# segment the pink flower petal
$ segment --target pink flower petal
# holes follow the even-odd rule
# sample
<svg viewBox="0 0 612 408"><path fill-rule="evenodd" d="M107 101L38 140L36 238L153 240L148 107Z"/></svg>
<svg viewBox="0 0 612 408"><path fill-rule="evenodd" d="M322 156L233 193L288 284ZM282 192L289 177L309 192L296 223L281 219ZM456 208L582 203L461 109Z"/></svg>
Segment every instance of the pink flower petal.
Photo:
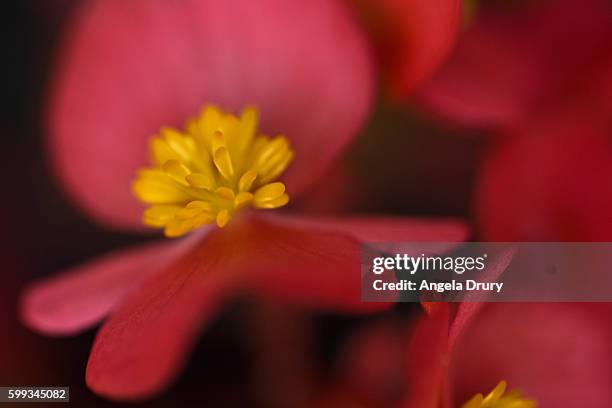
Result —
<svg viewBox="0 0 612 408"><path fill-rule="evenodd" d="M149 397L165 388L176 376L182 366L200 328L211 317L230 290L245 289L256 295L263 295L294 304L319 309L342 311L374 311L389 307L384 303L362 303L360 293L360 247L357 240L345 234L314 228L307 228L307 224L291 225L250 214L234 220L225 229L212 232L185 256L141 285L111 316L100 331L93 348L87 372L87 384L96 392L110 399L137 399Z"/></svg>
<svg viewBox="0 0 612 408"><path fill-rule="evenodd" d="M402 406L408 408L412 407L427 408L436 408L440 406L442 396L441 391L444 378L447 370L449 345L448 340L449 316L449 305L441 305L432 316L424 316L417 322L408 347L408 389L407 396Z"/></svg>
<svg viewBox="0 0 612 408"><path fill-rule="evenodd" d="M310 308L343 312L363 312L376 311L390 307L385 303L365 303L361 301L360 245L356 240L346 234L309 227L308 224L292 224L279 221L280 217L259 219L250 223L251 230L241 232L246 236L252 236L253 247L251 251L257 255L250 260L252 276L250 284L255 293L262 293L279 301L288 302Z"/></svg>
<svg viewBox="0 0 612 408"><path fill-rule="evenodd" d="M262 259L261 273L256 282L259 288L282 299L320 308L330 308L347 311L363 311L376 310L385 307L385 303L361 303L361 273L359 269L362 242L399 241L439 241L444 243L465 241L467 234L467 228L457 220L435 221L380 217L326 218L313 218L285 215L269 215L258 229L267 233L258 240L267 246L258 250L263 253L270 251L270 256ZM284 253L279 255L271 252L275 248L284 248ZM442 251L450 249L449 244L442 244L438 249Z"/></svg>
<svg viewBox="0 0 612 408"><path fill-rule="evenodd" d="M32 329L51 335L68 335L80 332L96 324L102 319L135 288L160 269L163 265L182 253L188 242L166 242L148 244L135 248L113 253L72 269L58 276L31 285L25 292L21 307L22 320Z"/></svg>
<svg viewBox="0 0 612 408"><path fill-rule="evenodd" d="M408 347L408 387L409 391L405 401L405 407L424 407L455 406L449 403L449 398L445 390L448 375L449 353L454 348L456 343L470 328L482 308L486 307L487 303L467 301L458 304L440 303L428 303L426 309L427 315L421 318L416 324L413 336ZM484 281L496 281L508 266L513 256L513 251L509 250L499 254L494 258L490 259L482 277Z"/></svg>
<svg viewBox="0 0 612 408"><path fill-rule="evenodd" d="M489 154L482 168L477 186L477 202L476 215L483 239L495 241L612 241L612 191L609 186L612 175L612 148L610 144L610 127L606 116L600 117L590 104L584 107L574 106L555 109L530 122L498 143Z"/></svg>
<svg viewBox="0 0 612 408"><path fill-rule="evenodd" d="M391 95L397 98L406 97L434 71L449 53L459 26L461 12L461 2L457 0L354 0L362 10L363 18L372 33L381 61L381 67Z"/></svg>
<svg viewBox="0 0 612 408"><path fill-rule="evenodd" d="M395 216L380 216L372 215L336 217L328 216L313 217L288 214L277 215L271 214L267 218L272 221L282 223L286 225L308 229L321 229L348 235L361 242L428 242L433 241L450 243L464 241L468 238L469 230L466 224L458 219L414 218Z"/></svg>
<svg viewBox="0 0 612 408"><path fill-rule="evenodd" d="M216 230L200 241L190 251L155 275L137 289L114 311L98 333L90 355L86 373L86 382L94 392L112 400L137 400L150 397L164 390L175 378L184 364L187 357L200 330L213 316L248 266L244 256L236 256L231 240L238 237L235 233L226 234L227 230ZM239 232L243 229L234 225L233 231Z"/></svg>
<svg viewBox="0 0 612 408"><path fill-rule="evenodd" d="M67 38L53 85L49 119L54 162L67 190L89 214L117 226L138 225L141 209L130 193L130 183L138 167L146 164L147 140L163 125L180 126L206 103L215 103L226 109L239 110L247 104L254 104L260 107L263 132L286 134L296 151L296 158L287 175L288 190L294 195L317 177L356 133L366 115L372 97L372 69L365 40L346 6L335 0L294 1L280 0L247 0L232 2L206 0L171 2L164 0L91 0L77 14Z"/></svg>
<svg viewBox="0 0 612 408"><path fill-rule="evenodd" d="M510 389L520 388L526 396L536 398L539 406L577 408L587 407L598 408L608 407L612 397L612 392L609 385L612 378L611 357L612 324L609 304L489 304L460 341L453 353L451 367L452 392L454 391L454 406L458 406L477 393L490 391L500 380L506 380Z"/></svg>
<svg viewBox="0 0 612 408"><path fill-rule="evenodd" d="M511 9L485 10L459 39L456 49L448 62L428 84L422 95L423 101L432 109L456 121L472 126L511 125L523 119L527 113L532 112L535 105L549 98L564 97L559 95L567 81L585 75L584 70L589 68L609 46L609 42L612 35L612 6L605 0L589 0L578 5L573 0L541 0L522 7L516 5Z"/></svg>
<svg viewBox="0 0 612 408"><path fill-rule="evenodd" d="M184 363L199 329L214 313L225 296L238 285L254 294L267 296L301 306L336 311L375 311L390 307L385 303L362 303L361 296L360 244L356 238L433 238L432 231L426 232L424 225L418 222L405 222L406 232L402 235L389 223L385 229L381 218L378 232L374 227L378 222L354 220L348 223L335 222L335 229L312 226L303 220L283 220L281 216L260 217L246 215L235 220L222 230L212 232L179 261L157 274L142 285L113 314L100 331L92 352L87 373L88 384L95 392L112 399L137 399L151 396L166 387L175 377ZM446 229L439 227L438 239L461 239L465 233L464 225L450 222Z"/></svg>

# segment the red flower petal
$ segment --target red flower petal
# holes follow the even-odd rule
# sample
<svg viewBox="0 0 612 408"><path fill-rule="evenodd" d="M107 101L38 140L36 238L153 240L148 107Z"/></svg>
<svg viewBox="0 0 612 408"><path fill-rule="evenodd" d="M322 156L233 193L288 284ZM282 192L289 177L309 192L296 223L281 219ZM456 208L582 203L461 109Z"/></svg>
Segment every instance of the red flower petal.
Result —
<svg viewBox="0 0 612 408"><path fill-rule="evenodd" d="M457 220L442 220L438 221L407 219L388 217L349 217L343 218L319 217L313 218L285 215L271 215L265 220L276 224L274 238L287 252L288 257L285 264L279 264L278 256L270 255L275 264L261 268L266 271L257 282L260 288L285 300L347 311L361 311L376 310L385 307L385 303L361 303L361 273L356 269L360 262L361 242L408 241L420 242L427 241L438 241L442 243L437 249L442 252L451 248L448 243L464 241L467 237L467 227ZM287 282L292 282L291 287L300 288L295 291L287 290Z"/></svg>
<svg viewBox="0 0 612 408"><path fill-rule="evenodd" d="M415 218L386 216L356 216L334 217L329 216L313 217L285 214L279 215L271 214L268 219L285 225L309 229L321 229L347 235L361 242L427 242L431 241L445 243L466 241L470 231L464 222L456 219Z"/></svg>
<svg viewBox="0 0 612 408"><path fill-rule="evenodd" d="M361 282L359 237L363 239L435 239L431 232L426 232L423 223L413 221L404 223L404 234L399 234L400 222L382 224L377 231L373 220L328 223L325 228L296 219L291 220L276 216L261 218L247 215L232 222L224 230L217 230L207 236L191 253L152 278L138 289L111 317L101 330L94 346L87 372L88 385L96 392L112 399L131 399L148 397L164 388L176 375L184 362L199 328L214 312L228 291L238 285L257 293L303 306L340 311L371 311L386 308L388 303L361 303L360 286ZM441 240L462 239L465 233L464 225L449 223L436 238Z"/></svg>
<svg viewBox="0 0 612 408"><path fill-rule="evenodd" d="M438 303L429 303L426 308L427 314L416 323L414 333L408 347L408 384L409 392L404 403L406 407L424 407L454 406L449 404L449 399L445 392L446 382L448 374L449 354L463 334L470 329L472 323L480 310L487 305L481 302L466 301L458 304ZM496 281L501 274L506 270L512 258L512 251L505 251L489 261L483 275L483 281Z"/></svg>
<svg viewBox="0 0 612 408"><path fill-rule="evenodd" d="M378 303L362 303L360 293L361 274L359 264L361 247L356 239L348 235L302 224L280 222L280 217L260 218L247 215L235 220L222 230L213 231L190 253L152 278L138 289L111 317L100 331L92 352L87 373L88 384L95 392L113 399L132 399L148 397L164 388L175 377L185 360L198 330L216 309L228 290L234 289L236 284L251 290L256 294L262 294L303 306L344 311L365 310L379 310L389 305Z"/></svg>
<svg viewBox="0 0 612 408"><path fill-rule="evenodd" d="M237 237L233 234L225 234L226 230L215 230L200 242L188 253L140 286L111 316L98 332L87 367L86 380L89 387L98 394L114 400L127 400L147 398L165 389L176 376L182 367L202 326L212 317L230 290L235 288L236 279L240 277L248 263L240 256L242 263L234 262L234 248L228 240Z"/></svg>
<svg viewBox="0 0 612 408"><path fill-rule="evenodd" d="M252 272L250 286L256 291L279 300L317 309L350 312L364 312L382 310L390 305L383 303L365 303L361 301L360 245L352 236L338 231L318 228L305 222L294 222L278 215L258 219L251 222L249 231L243 230L242 236L252 236L252 252L258 254L249 261Z"/></svg>
<svg viewBox="0 0 612 408"><path fill-rule="evenodd" d="M327 0L301 1L271 0L248 0L233 2L207 0L172 2L161 0L91 0L78 14L66 43L53 88L50 115L51 145L56 166L71 195L91 214L102 220L120 226L139 224L140 208L128 189L137 168L146 163L147 141L162 125L180 126L205 103L215 103L226 109L239 110L247 104L254 104L260 107L263 132L285 133L298 154L287 176L288 189L294 194L315 179L356 133L369 108L372 91L372 71L365 42L347 9L340 2Z"/></svg>
<svg viewBox="0 0 612 408"><path fill-rule="evenodd" d="M460 38L456 49L449 61L428 84L422 95L424 101L430 108L454 120L473 126L510 125L523 119L525 115L534 109L534 105L548 98L557 97L566 81L580 77L609 46L612 30L612 8L607 0L589 0L578 5L572 0L540 0L522 9L515 5L513 9L485 11Z"/></svg>
<svg viewBox="0 0 612 408"><path fill-rule="evenodd" d="M572 106L568 108L554 110L529 123L521 129L500 141L489 154L480 174L480 179L477 185L477 209L476 214L483 239L495 241L608 241L612 240L612 191L609 186L612 175L612 147L610 143L610 128L605 117L599 117L589 105L583 108Z"/></svg>
<svg viewBox="0 0 612 408"><path fill-rule="evenodd" d="M26 290L21 307L22 320L32 329L52 335L67 335L76 333L86 329L97 323L103 318L136 287L159 270L161 266L183 251L187 243L164 242L151 244L107 255L55 277L34 284Z"/></svg>
<svg viewBox="0 0 612 408"><path fill-rule="evenodd" d="M440 406L441 390L447 367L449 346L448 339L449 317L449 305L441 305L432 316L423 316L417 324L408 346L408 377L409 389L407 398L402 406L408 407L431 408L436 408Z"/></svg>
<svg viewBox="0 0 612 408"><path fill-rule="evenodd" d="M577 408L587 407L600 408L608 407L612 397L612 392L609 385L612 378L611 357L612 323L609 304L488 304L453 351L451 374L452 386L455 396L453 406L458 406L477 393L488 392L501 380L506 380L510 389L520 388L526 396L536 398L539 406Z"/></svg>
<svg viewBox="0 0 612 408"><path fill-rule="evenodd" d="M354 0L362 10L364 22L369 28L374 39L391 95L397 98L406 97L433 72L449 53L459 26L461 4L460 0Z"/></svg>

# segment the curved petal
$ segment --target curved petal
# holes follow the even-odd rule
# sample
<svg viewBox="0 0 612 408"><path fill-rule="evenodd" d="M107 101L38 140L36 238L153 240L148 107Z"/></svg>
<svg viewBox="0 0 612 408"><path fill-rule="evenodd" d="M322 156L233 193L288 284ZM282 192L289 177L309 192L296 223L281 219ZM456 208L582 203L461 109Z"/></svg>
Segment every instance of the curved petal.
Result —
<svg viewBox="0 0 612 408"><path fill-rule="evenodd" d="M306 223L294 224L281 222L278 218L259 217L248 224L250 228L241 230L242 238L250 237L251 245L250 274L249 285L253 291L273 298L278 301L289 302L304 307L341 312L369 312L388 308L391 304L385 303L361 302L361 293L360 244L355 239L345 234L311 227Z"/></svg>
<svg viewBox="0 0 612 408"><path fill-rule="evenodd" d="M67 271L59 275L33 284L25 290L22 300L20 313L25 324L34 330L51 335L70 335L83 331L96 324L102 319L133 290L162 267L166 262L172 262L175 257L180 255L188 242L172 242L167 241L148 244L135 248L112 253Z"/></svg>
<svg viewBox="0 0 612 408"><path fill-rule="evenodd" d="M476 215L482 239L496 241L610 241L612 237L612 191L609 187L609 181L612 176L612 148L610 144L610 127L605 116L600 118L589 106L583 108L573 106L562 109L556 109L532 121L519 130L500 141L487 156L481 170L476 189Z"/></svg>
<svg viewBox="0 0 612 408"><path fill-rule="evenodd" d="M213 231L186 255L151 278L137 289L111 316L101 329L94 344L87 371L87 383L95 392L112 399L138 399L148 397L162 390L173 380L184 363L200 327L211 317L230 290L243 289L257 295L263 295L302 306L339 311L373 311L389 307L384 303L362 303L360 294L361 274L359 265L360 249L358 241L346 235L300 225L289 225L248 214L235 220L222 230Z"/></svg>
<svg viewBox="0 0 612 408"><path fill-rule="evenodd" d="M429 108L451 119L470 126L508 126L520 121L542 100L557 97L568 80L587 75L583 71L590 68L594 61L609 48L609 43L612 33L612 6L605 0L589 0L577 6L573 0L542 0L535 2L526 2L527 6L513 5L512 9L486 9L458 40L456 49L443 67L426 86L420 97Z"/></svg>
<svg viewBox="0 0 612 408"><path fill-rule="evenodd" d="M304 221L282 221L280 217L260 217L246 215L230 223L225 229L212 232L185 256L151 278L137 289L112 315L99 333L92 352L87 372L88 385L96 392L111 399L136 399L150 396L163 389L176 375L182 366L200 327L214 312L229 290L239 288L302 306L339 311L374 311L389 307L387 303L362 303L361 296L360 244L356 237L366 238L399 237L397 231L387 226L391 234L382 234L383 224L377 233L374 228L375 222L360 222L356 220L344 226L344 233L327 228L321 228ZM458 239L466 231L462 225L456 224L444 238ZM431 233L417 227L418 221L409 225L422 236L432 237ZM346 231L353 226L352 236Z"/></svg>
<svg viewBox="0 0 612 408"><path fill-rule="evenodd" d="M449 346L448 339L449 317L449 305L442 305L433 315L421 317L417 323L409 343L407 352L408 362L407 372L408 376L409 391L402 407L436 408L440 406L442 396L441 391L448 364L448 356Z"/></svg>
<svg viewBox="0 0 612 408"><path fill-rule="evenodd" d="M456 406L450 403L448 393L446 392L449 360L449 354L454 348L458 340L468 331L480 312L488 304L469 300L458 304L440 303L430 303L424 304L426 315L420 318L415 327L413 336L408 347L408 387L410 391L405 400L405 407L423 407ZM513 251L504 251L488 262L484 276L484 281L495 281L505 271L513 257Z"/></svg>
<svg viewBox="0 0 612 408"><path fill-rule="evenodd" d="M464 222L457 219L431 218L414 218L395 216L381 216L371 215L338 217L326 216L313 217L288 214L270 214L267 219L290 226L308 229L321 229L347 235L360 242L428 242L432 241L452 243L465 241L468 237L470 232L468 227Z"/></svg>
<svg viewBox="0 0 612 408"><path fill-rule="evenodd" d="M256 287L282 299L318 307L343 311L361 311L376 310L387 307L386 302L361 302L361 278L367 279L360 270L361 242L402 241L441 241L440 251L449 250L449 243L464 241L467 236L467 227L458 221L432 221L377 217L329 218L310 218L282 214L261 217L258 242L262 243L259 253L269 253L268 257L262 257L261 272L254 281ZM272 251L283 248L282 257Z"/></svg>
<svg viewBox="0 0 612 408"><path fill-rule="evenodd" d="M406 97L438 67L451 50L459 25L461 14L461 0L353 0L361 10L364 22L369 29L376 45L383 71L391 96L398 98Z"/></svg>
<svg viewBox="0 0 612 408"><path fill-rule="evenodd" d="M289 192L294 195L315 179L356 133L367 113L372 95L372 69L366 42L345 5L335 0L292 1L282 0L240 0L233 2L206 0L187 0L176 2L161 0L93 0L86 3L77 15L66 41L53 86L49 118L53 159L68 192L91 215L117 226L139 225L140 208L128 189L137 168L145 164L148 139L164 124L179 127L205 103L214 103L233 112L249 104L257 105L261 111L262 131L274 134L283 133L291 140L297 156L286 177Z"/></svg>
<svg viewBox="0 0 612 408"><path fill-rule="evenodd" d="M521 389L526 396L537 399L538 406L549 407L561 406L571 408L585 407L602 408L609 406L612 395L609 385L612 378L612 369L610 363L612 356L610 304L488 304L462 339L458 342L451 358L451 377L455 406L459 406L477 393L488 392L501 380L506 380L510 389Z"/></svg>
<svg viewBox="0 0 612 408"><path fill-rule="evenodd" d="M86 383L96 393L113 400L137 400L150 397L164 390L177 376L185 361L202 326L210 320L230 291L236 288L238 278L243 275L248 264L243 257L234 256L232 240L238 237L233 234L225 234L226 230L215 230L202 239L186 253L142 284L114 311L99 331L91 352L86 373ZM242 228L234 228L237 233Z"/></svg>

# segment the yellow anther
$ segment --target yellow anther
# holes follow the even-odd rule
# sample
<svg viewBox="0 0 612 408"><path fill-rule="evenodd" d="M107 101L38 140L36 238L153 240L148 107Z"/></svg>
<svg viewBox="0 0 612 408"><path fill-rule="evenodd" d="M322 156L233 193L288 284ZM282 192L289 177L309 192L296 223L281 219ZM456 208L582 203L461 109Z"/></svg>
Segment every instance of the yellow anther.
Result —
<svg viewBox="0 0 612 408"><path fill-rule="evenodd" d="M226 180L230 181L233 177L234 173L233 167L230 154L228 149L224 147L219 147L214 153L214 163L216 167L219 172Z"/></svg>
<svg viewBox="0 0 612 408"><path fill-rule="evenodd" d="M214 222L220 227L224 227L239 209L249 206L265 209L277 208L289 203L284 184L275 181L291 162L294 154L284 136L269 138L257 133L258 113L254 108L246 108L239 117L224 112L213 106L206 106L196 118L188 120L184 132L170 128L163 128L150 142L151 167L141 170L133 184L133 191L140 200L149 206L143 215L143 222L150 227L163 228L167 237L181 236L200 226Z"/></svg>
<svg viewBox="0 0 612 408"><path fill-rule="evenodd" d="M220 198L226 200L233 201L235 198L235 194L233 190L227 187L220 187L215 190L215 194Z"/></svg>
<svg viewBox="0 0 612 408"><path fill-rule="evenodd" d="M240 179L238 185L240 193L241 192L245 192L250 190L257 176L257 172L252 170L249 170L244 173Z"/></svg>
<svg viewBox="0 0 612 408"><path fill-rule="evenodd" d="M229 221L231 217L228 210L227 209L220 211L217 215L216 220L218 227L223 228Z"/></svg>
<svg viewBox="0 0 612 408"><path fill-rule="evenodd" d="M161 166L167 175L173 179L181 184L187 184L186 177L191 173L189 169L183 164L177 160L168 160Z"/></svg>
<svg viewBox="0 0 612 408"><path fill-rule="evenodd" d="M143 220L145 224L154 227L163 227L167 223L174 218L175 214L181 209L181 207L172 205L155 205L148 208L144 213Z"/></svg>
<svg viewBox="0 0 612 408"><path fill-rule="evenodd" d="M191 186L195 188L205 189L210 190L215 184L215 180L211 179L209 175L201 173L191 173L184 178L189 184Z"/></svg>
<svg viewBox="0 0 612 408"><path fill-rule="evenodd" d="M246 192L240 192L236 197L234 201L234 203L235 207L239 209L244 207L250 203L252 202L253 198L254 197L252 193Z"/></svg>
<svg viewBox="0 0 612 408"><path fill-rule="evenodd" d="M192 209L198 209L202 211L212 211L213 207L209 203L201 201L190 201L185 207L185 208Z"/></svg>
<svg viewBox="0 0 612 408"><path fill-rule="evenodd" d="M269 201L277 198L281 196L285 191L285 187L283 183L279 182L268 184L258 189L255 193L255 201Z"/></svg>

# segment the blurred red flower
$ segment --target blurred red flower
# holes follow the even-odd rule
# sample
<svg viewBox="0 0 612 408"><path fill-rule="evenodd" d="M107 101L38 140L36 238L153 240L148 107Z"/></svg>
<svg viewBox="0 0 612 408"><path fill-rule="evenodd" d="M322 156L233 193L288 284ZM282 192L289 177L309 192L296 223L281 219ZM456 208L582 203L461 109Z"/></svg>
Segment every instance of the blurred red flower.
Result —
<svg viewBox="0 0 612 408"><path fill-rule="evenodd" d="M75 15L52 88L49 116L51 154L64 186L82 209L107 226L135 229L142 210L128 189L136 170L145 164L146 141L162 125L179 125L205 103L214 103L233 112L250 103L259 106L264 131L286 134L296 152L295 161L284 180L293 196L317 179L359 130L372 100L373 69L365 39L345 5L334 1L289 2L281 0L227 2L186 0L181 2L100 0L87 2ZM359 243L365 241L460 241L466 237L466 226L454 220L436 221L389 218L311 219L299 216L246 214L223 229L201 229L182 241L152 243L106 256L52 279L34 285L26 292L21 313L29 327L55 336L80 332L110 315L99 331L87 367L86 381L94 392L112 399L146 398L163 390L178 374L199 332L227 297L241 293L255 293L307 306L345 311L370 310L386 305L360 303Z"/></svg>
<svg viewBox="0 0 612 408"><path fill-rule="evenodd" d="M538 407L597 408L608 407L612 395L609 385L612 380L612 371L609 362L612 355L611 304L561 303L520 304L492 303L485 304L465 303L459 305L437 304L430 316L422 316L412 325L389 321L365 328L348 344L343 376L344 389L353 395L358 395L372 407L395 406L410 408L453 408L462 406L478 394L487 395L501 380L507 383L507 390L519 390L522 396L522 404L515 399L515 405L483 405L528 407L527 400L535 401ZM397 398L398 382L403 382L404 398Z"/></svg>
<svg viewBox="0 0 612 408"><path fill-rule="evenodd" d="M461 20L461 0L348 0L359 9L362 20L371 36L386 92L395 99L402 99L410 96L415 89L420 87L447 57L452 48Z"/></svg>
<svg viewBox="0 0 612 408"><path fill-rule="evenodd" d="M427 85L420 97L427 107L462 125L491 130L498 135L482 165L476 188L476 215L482 238L489 240L558 240L607 241L612 239L612 217L609 210L612 204L612 193L608 181L612 175L612 148L610 144L612 102L612 53L609 45L612 38L612 5L606 0L589 0L581 3L565 0L540 0L518 5L484 5L472 24L460 38L450 60Z"/></svg>
<svg viewBox="0 0 612 408"><path fill-rule="evenodd" d="M501 380L507 381L509 389L518 389L526 398L535 399L540 407L608 407L612 396L609 386L612 376L609 361L612 356L610 304L549 303L545 304L486 304L468 320L456 320L449 326L449 309L445 305L430 317L426 317L418 324L409 349L410 380L409 389L421 391L408 394L404 407L455 407L465 403L476 394L487 394ZM420 365L424 363L428 370L423 370ZM444 333L450 333L447 337L439 335Z"/></svg>

